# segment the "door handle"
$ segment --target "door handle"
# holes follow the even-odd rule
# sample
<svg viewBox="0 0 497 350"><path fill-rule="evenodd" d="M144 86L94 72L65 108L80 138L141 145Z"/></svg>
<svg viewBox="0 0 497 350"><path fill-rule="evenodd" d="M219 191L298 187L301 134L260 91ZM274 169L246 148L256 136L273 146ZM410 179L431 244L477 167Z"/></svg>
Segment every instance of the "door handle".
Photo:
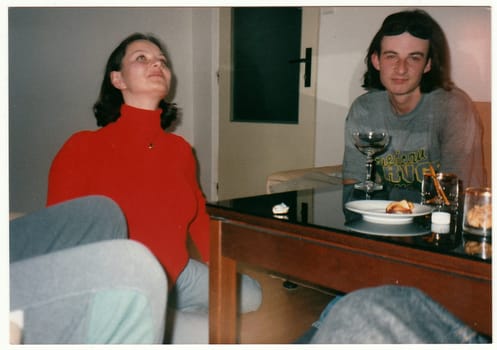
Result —
<svg viewBox="0 0 497 350"><path fill-rule="evenodd" d="M312 57L312 48L306 48L305 53L305 58L295 59L287 61L290 63L305 63L304 84L305 87L310 87L311 85L311 77Z"/></svg>

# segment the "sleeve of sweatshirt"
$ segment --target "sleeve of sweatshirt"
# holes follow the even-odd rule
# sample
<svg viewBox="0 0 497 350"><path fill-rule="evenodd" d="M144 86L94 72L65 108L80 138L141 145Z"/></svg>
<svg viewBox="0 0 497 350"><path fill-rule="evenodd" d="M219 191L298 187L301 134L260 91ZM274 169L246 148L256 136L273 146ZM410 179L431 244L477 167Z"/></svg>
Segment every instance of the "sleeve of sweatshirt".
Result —
<svg viewBox="0 0 497 350"><path fill-rule="evenodd" d="M482 142L482 127L480 118L476 109L469 97L459 90L454 90L448 97L442 107L446 109L447 113L439 113L445 117L442 121L440 140L441 144L441 167L443 171L450 172L457 174L464 188L471 186L482 186L486 181L483 163Z"/></svg>

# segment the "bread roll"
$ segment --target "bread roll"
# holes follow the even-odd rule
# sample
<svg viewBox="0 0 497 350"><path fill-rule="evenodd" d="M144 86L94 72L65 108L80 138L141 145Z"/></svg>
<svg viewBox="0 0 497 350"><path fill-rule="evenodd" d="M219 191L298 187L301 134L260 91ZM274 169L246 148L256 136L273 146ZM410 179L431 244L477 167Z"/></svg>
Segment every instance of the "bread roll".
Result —
<svg viewBox="0 0 497 350"><path fill-rule="evenodd" d="M414 204L411 202L406 200L402 200L400 201L396 201L392 202L388 205L386 209L386 213L395 213L410 214L412 213L414 208Z"/></svg>

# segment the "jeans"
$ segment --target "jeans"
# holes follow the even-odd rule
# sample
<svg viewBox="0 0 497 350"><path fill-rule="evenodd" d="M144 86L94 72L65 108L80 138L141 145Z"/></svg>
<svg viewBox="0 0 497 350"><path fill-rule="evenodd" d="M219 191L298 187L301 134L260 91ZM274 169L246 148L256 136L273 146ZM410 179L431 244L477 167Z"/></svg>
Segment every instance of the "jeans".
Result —
<svg viewBox="0 0 497 350"><path fill-rule="evenodd" d="M149 250L140 243L127 239L127 229L124 217L115 203L104 197L92 196L62 203L12 221L10 227L10 311L22 311L23 319L22 342L34 344L49 343L55 344L100 343L161 343L163 339L167 296L167 279L162 267Z"/></svg>
<svg viewBox="0 0 497 350"><path fill-rule="evenodd" d="M209 290L209 272L208 266L191 258L187 265L178 278L171 301L174 305L174 307L183 311L197 311L208 312L209 304L208 292ZM239 278L240 303L239 308L240 312L244 313L257 310L262 302L262 292L260 284L252 278L246 275L242 274Z"/></svg>
<svg viewBox="0 0 497 350"><path fill-rule="evenodd" d="M208 343L208 319L209 297L208 293L209 289L209 270L207 265L192 259L190 259L187 265L180 275L171 293L168 314L168 320L174 329L170 331L171 335L166 335L166 343L175 343L204 344ZM257 310L260 306L262 301L262 290L260 285L257 281L246 275L242 274L239 277L240 304L238 309L243 313Z"/></svg>
<svg viewBox="0 0 497 350"><path fill-rule="evenodd" d="M321 313L319 319L313 323L311 327L302 335L293 342L295 344L309 344L312 338L320 327L326 317L333 307L342 297L341 295L336 295L326 306Z"/></svg>
<svg viewBox="0 0 497 350"><path fill-rule="evenodd" d="M373 344L426 343L484 343L488 340L457 319L439 304L417 288L388 285L379 287L361 289L346 295L336 302L324 319L310 342L316 344L348 344L369 343Z"/></svg>

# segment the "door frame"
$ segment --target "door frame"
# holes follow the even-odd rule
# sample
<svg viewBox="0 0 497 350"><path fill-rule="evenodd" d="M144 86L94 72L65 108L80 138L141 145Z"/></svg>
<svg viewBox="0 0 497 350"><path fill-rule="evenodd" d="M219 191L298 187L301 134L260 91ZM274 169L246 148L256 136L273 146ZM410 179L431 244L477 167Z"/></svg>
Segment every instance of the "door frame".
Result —
<svg viewBox="0 0 497 350"><path fill-rule="evenodd" d="M301 68L300 79L299 125L307 125L306 134L311 135L305 141L305 150L297 150L296 161L289 167L309 167L314 166L315 158L315 141L317 74L318 37L319 31L320 7L302 7L302 28L301 57L305 57L305 47L313 47L312 60L313 69L311 73L311 87L304 87L304 64ZM219 87L219 119L213 128L218 132L216 145L217 149L214 153L217 162L216 185L219 181L222 170L221 157L220 153L222 145L221 134L223 130L225 119L229 120L231 105L231 11L231 7L220 8L219 15L219 68L217 72ZM239 196L263 193L266 185L259 183L265 179L259 178L270 174L259 174L256 192L231 194L230 190L226 191L230 194L224 193L222 189L212 197L224 199L235 196ZM292 125L269 125L264 126L269 129L276 128L296 128ZM237 127L252 131L255 123L244 123L246 125ZM222 84L226 84L227 88L222 88ZM302 113L302 110L306 110L310 112ZM285 169L274 169L278 171Z"/></svg>

